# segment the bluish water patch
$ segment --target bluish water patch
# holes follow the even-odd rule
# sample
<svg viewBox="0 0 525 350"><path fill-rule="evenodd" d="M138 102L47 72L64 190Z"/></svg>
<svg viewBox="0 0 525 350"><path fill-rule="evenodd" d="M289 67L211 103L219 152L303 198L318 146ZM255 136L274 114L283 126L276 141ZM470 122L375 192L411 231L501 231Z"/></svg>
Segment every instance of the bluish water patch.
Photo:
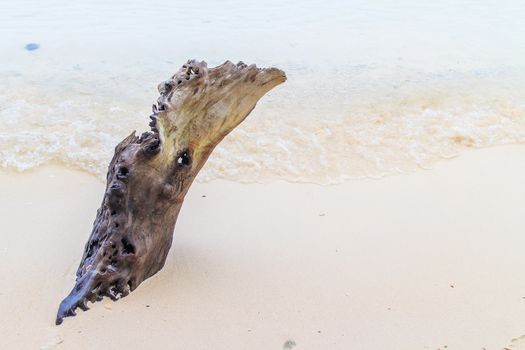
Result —
<svg viewBox="0 0 525 350"><path fill-rule="evenodd" d="M29 43L25 45L25 49L28 51L32 51L37 50L40 46L39 44L35 43Z"/></svg>

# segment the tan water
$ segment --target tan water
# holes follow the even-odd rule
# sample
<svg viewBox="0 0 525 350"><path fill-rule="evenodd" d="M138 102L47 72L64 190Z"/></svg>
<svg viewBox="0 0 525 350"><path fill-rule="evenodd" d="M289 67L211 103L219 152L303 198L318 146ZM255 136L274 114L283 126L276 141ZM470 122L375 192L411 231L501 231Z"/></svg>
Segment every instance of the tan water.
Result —
<svg viewBox="0 0 525 350"><path fill-rule="evenodd" d="M264 98L249 118L218 147L199 177L202 182L220 178L244 182L282 180L322 183L337 183L351 178L376 177L430 167L438 160L455 156L465 149L525 142L525 3L521 1L414 1L238 1L112 1L41 1L31 0L0 4L0 165L5 168L28 169L47 163L60 163L85 170L103 178L115 144L132 130L146 130L151 106L157 96L156 85L171 75L188 58L206 59L213 66L227 59L283 68L290 80ZM23 48L28 43L38 43L41 47L31 52Z"/></svg>

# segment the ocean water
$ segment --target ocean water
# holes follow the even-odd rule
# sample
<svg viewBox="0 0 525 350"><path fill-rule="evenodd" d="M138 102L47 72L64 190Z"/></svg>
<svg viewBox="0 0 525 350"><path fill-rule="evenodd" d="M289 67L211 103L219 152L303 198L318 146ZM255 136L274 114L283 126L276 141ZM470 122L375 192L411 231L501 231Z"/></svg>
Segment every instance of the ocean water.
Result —
<svg viewBox="0 0 525 350"><path fill-rule="evenodd" d="M363 177L377 177L429 168L439 160L456 156L466 149L525 142L525 2L520 0L496 1L445 0L439 1L412 0L284 1L180 1L174 0L130 1L0 0L0 167L24 170L52 162L91 172L102 179L116 144L133 130L146 131L151 105L157 98L156 85L170 76L189 58L204 59L211 67L227 60L254 63L261 67L276 66L286 71L289 80L264 97L246 121L220 144L199 176L200 181L223 179L245 182L263 182L277 179L325 184Z"/></svg>

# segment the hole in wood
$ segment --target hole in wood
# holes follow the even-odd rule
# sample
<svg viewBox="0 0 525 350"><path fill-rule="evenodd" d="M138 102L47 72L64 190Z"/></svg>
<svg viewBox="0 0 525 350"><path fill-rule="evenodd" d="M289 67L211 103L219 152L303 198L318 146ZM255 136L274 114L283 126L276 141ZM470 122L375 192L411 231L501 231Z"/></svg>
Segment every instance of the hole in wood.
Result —
<svg viewBox="0 0 525 350"><path fill-rule="evenodd" d="M180 166L190 166L191 164L191 157L188 150L184 150L177 158L177 165Z"/></svg>
<svg viewBox="0 0 525 350"><path fill-rule="evenodd" d="M135 254L135 247L131 242L130 244L129 240L125 237L122 238L123 252L126 254Z"/></svg>

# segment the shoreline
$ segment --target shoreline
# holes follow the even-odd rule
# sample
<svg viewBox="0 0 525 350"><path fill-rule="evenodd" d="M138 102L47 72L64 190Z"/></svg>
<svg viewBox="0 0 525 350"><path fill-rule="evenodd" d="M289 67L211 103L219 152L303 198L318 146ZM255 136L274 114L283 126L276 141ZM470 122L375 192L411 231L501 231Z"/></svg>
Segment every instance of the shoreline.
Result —
<svg viewBox="0 0 525 350"><path fill-rule="evenodd" d="M520 277L524 266L520 244L525 228L525 145L509 145L464 152L454 159L436 163L431 170L374 179L351 180L333 185L278 182L263 184L244 184L221 180L204 183L196 182L190 189L175 230L174 243L164 269L116 304L108 300L89 305L91 310L66 319L62 326L53 326L59 302L74 284L74 274L101 200L105 184L90 174L57 166L48 166L26 172L0 170L4 239L0 254L0 271L7 282L0 290L0 313L5 315L0 326L2 341L8 348L83 349L104 347L222 349L302 349L446 349L519 349L525 345L525 328L525 281Z"/></svg>
<svg viewBox="0 0 525 350"><path fill-rule="evenodd" d="M221 182L232 183L242 185L266 185L279 184L302 185L310 185L324 187L340 186L349 182L370 181L368 180L376 181L391 177L411 175L421 172L427 172L441 166L441 164L464 156L471 157L469 153L494 149L511 150L516 149L525 148L525 143L517 142L512 143L492 145L477 147L469 147L462 150L455 154L451 155L442 156L427 165L417 165L413 169L388 172L376 175L356 176L346 176L344 179L331 182L323 182L315 181L278 179L260 180L247 180L237 179L233 180L221 177L208 180L200 180L200 173L193 182L203 185ZM58 161L49 161L49 162L22 169L11 167L0 167L0 174L13 176L33 173L52 168L57 168L89 175L95 180L105 185L107 171L105 171L103 177L98 177L93 171ZM207 162L203 169L207 166Z"/></svg>

